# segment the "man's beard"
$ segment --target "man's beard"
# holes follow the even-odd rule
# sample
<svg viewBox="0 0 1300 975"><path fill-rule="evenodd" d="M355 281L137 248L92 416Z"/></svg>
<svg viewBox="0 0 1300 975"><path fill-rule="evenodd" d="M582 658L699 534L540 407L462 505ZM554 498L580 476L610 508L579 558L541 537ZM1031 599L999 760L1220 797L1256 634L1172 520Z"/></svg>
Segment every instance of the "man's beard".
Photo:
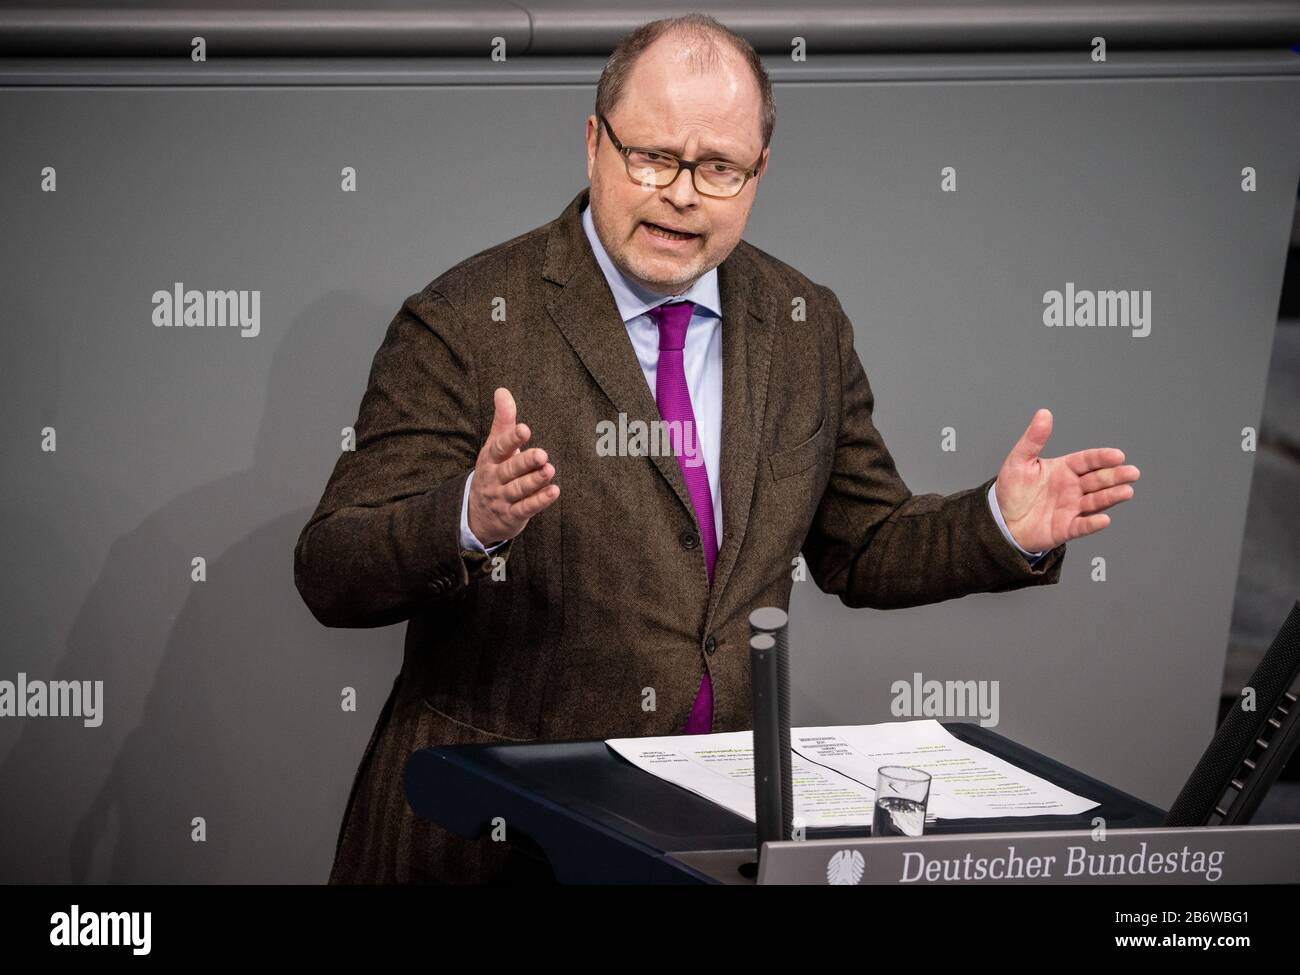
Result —
<svg viewBox="0 0 1300 975"><path fill-rule="evenodd" d="M619 247L612 248L602 239L607 252L620 271L641 281L653 284L657 289L674 294L682 292L711 269L703 252L694 256L688 263L684 264L667 280L660 279L663 270L656 271L652 269L653 258L648 258L638 251L635 243L630 239L618 241ZM632 237L642 233L640 218L632 229ZM599 223L595 223L598 237L600 233Z"/></svg>
<svg viewBox="0 0 1300 975"><path fill-rule="evenodd" d="M654 285L657 290L672 294L679 294L710 270L703 250L680 268L669 280L661 280L651 271L650 262L653 258L647 258L638 253L634 238L643 232L641 228L642 220L638 218L632 229L630 237L616 240L613 247L602 231L601 221L592 210L593 225L608 255L621 272L639 281ZM597 188L593 184L592 190L593 196Z"/></svg>
<svg viewBox="0 0 1300 975"><path fill-rule="evenodd" d="M652 259L647 259L637 252L635 247L630 246L621 254L614 255L617 262L627 266L622 268L626 274L629 269L639 279L653 283L661 288L677 291L684 290L695 280L702 276L705 272L697 269L702 268L705 262L699 257L694 258L687 264L681 265L679 271L666 280L658 276L662 271L651 270ZM641 233L640 225L633 233Z"/></svg>

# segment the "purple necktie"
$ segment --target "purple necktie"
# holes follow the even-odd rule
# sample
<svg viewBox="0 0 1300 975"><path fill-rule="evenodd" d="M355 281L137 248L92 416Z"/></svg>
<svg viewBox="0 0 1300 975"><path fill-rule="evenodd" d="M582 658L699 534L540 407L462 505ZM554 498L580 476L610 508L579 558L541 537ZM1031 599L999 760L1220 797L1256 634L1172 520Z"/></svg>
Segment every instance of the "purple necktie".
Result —
<svg viewBox="0 0 1300 975"><path fill-rule="evenodd" d="M694 302L678 301L663 304L649 311L659 330L659 353L656 374L656 399L661 417L666 422L679 421L682 431L677 457L697 517L708 579L711 586L717 551L714 515L708 477L684 371L683 352L686 333L693 313ZM683 728L685 734L710 733L712 725L712 686L706 669L690 715ZM687 458L685 445L694 445L695 458Z"/></svg>

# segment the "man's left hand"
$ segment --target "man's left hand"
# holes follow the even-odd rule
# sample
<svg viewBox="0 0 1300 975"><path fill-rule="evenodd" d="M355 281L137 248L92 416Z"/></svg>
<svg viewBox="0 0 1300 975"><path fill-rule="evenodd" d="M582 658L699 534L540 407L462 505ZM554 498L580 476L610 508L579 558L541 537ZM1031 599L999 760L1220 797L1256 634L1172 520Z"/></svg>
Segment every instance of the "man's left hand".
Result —
<svg viewBox="0 0 1300 975"><path fill-rule="evenodd" d="M1052 432L1053 418L1049 409L1038 409L1024 434L1005 459L995 485L996 499L1008 529L1019 545L1030 552L1049 550L1070 540L1099 531L1110 524L1110 516L1101 512L1134 496L1132 484L1141 475L1137 467L1123 464L1126 455L1117 448L1090 448L1051 459L1040 456Z"/></svg>

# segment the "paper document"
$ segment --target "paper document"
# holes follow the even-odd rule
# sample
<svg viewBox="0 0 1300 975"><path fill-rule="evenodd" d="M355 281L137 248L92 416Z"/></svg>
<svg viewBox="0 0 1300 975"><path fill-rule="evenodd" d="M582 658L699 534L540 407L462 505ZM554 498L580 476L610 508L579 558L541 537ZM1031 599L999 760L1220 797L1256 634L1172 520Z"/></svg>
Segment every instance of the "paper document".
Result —
<svg viewBox="0 0 1300 975"><path fill-rule="evenodd" d="M926 820L1076 814L1100 806L956 738L935 719L922 719L878 724L791 729L794 814L806 827L871 825L878 767L900 765L923 769L932 775ZM634 765L755 821L752 731L607 740L606 745Z"/></svg>

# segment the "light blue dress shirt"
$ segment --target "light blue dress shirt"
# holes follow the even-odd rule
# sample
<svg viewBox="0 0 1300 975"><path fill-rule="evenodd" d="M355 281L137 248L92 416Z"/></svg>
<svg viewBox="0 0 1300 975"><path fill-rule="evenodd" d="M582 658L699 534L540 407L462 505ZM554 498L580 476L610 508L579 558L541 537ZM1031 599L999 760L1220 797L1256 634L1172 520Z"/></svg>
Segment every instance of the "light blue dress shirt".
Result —
<svg viewBox="0 0 1300 975"><path fill-rule="evenodd" d="M582 212L582 225L600 267L604 274L630 338L653 400L655 396L659 338L658 327L648 311L663 303L686 300L695 302L683 349L683 363L700 449L705 461L715 521L715 535L721 548L723 536L723 514L720 492L720 462L722 385L721 307L717 268L710 270L681 295L665 296L650 292L628 278L613 263L596 233L588 205ZM460 534L462 549L493 552L499 545L486 550L468 527L468 500L473 478L472 471L466 483L462 504ZM1046 553L1029 553L1018 545L1007 529L991 485L987 500L1003 537L1032 563Z"/></svg>

